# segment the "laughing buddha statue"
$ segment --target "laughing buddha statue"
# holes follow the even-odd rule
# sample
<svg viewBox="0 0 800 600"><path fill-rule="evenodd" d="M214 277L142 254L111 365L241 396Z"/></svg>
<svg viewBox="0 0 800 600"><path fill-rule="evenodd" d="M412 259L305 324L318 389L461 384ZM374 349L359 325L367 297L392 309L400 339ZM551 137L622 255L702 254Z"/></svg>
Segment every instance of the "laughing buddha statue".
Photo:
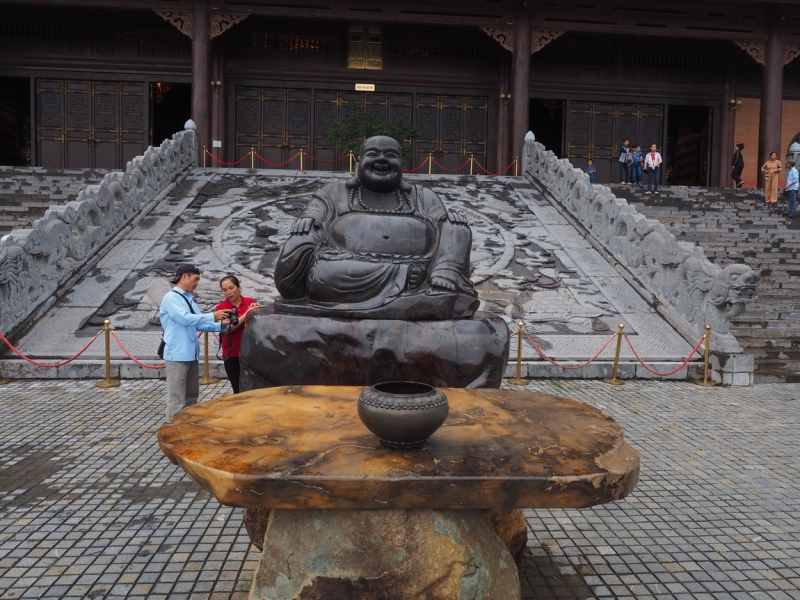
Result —
<svg viewBox="0 0 800 600"><path fill-rule="evenodd" d="M448 211L436 193L419 186L411 186L403 180L401 146L391 137L377 136L367 139L361 146L354 178L347 182L333 181L316 192L299 218L293 224L275 268L275 283L282 297L276 305L279 312L332 317L412 320L437 320L471 317L480 304L470 278L471 233L465 215Z"/></svg>

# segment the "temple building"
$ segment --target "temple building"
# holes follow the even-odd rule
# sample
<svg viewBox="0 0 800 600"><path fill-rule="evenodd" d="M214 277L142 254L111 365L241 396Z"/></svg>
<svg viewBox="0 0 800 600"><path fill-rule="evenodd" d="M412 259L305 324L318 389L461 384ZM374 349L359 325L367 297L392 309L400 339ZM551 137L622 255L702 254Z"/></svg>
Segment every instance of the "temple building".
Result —
<svg viewBox="0 0 800 600"><path fill-rule="evenodd" d="M529 129L548 147L581 168L589 157L597 164L597 182L616 182L618 146L625 137L647 148L654 142L665 157L664 183L676 185L730 185L730 160L735 142L745 142L745 187L757 186L757 168L773 150L783 157L800 133L800 39L800 7L795 0L676 0L643 4L611 0L456 0L387 2L375 0L117 0L0 1L0 164L120 170L127 161L181 129L189 117L196 122L202 153L199 164L239 163L242 167L280 165L295 169L301 149L308 169L347 169L340 149L327 139L332 117L343 117L357 105L388 121L402 115L420 131L406 165L410 170L431 156L439 169L467 171L470 157L488 172L501 172L512 164Z"/></svg>

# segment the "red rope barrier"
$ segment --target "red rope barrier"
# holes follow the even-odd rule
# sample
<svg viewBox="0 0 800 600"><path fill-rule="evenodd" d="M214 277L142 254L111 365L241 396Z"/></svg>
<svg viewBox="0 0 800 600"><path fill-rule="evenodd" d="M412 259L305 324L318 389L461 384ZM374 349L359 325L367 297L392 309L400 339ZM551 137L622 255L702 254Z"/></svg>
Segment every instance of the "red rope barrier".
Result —
<svg viewBox="0 0 800 600"><path fill-rule="evenodd" d="M349 154L343 156L337 159L333 160L328 160L318 159L314 157L307 153L305 153L305 157L313 161L325 164L334 164L346 159L349 157Z"/></svg>
<svg viewBox="0 0 800 600"><path fill-rule="evenodd" d="M165 369L166 365L152 365L146 364L136 359L122 343L115 332L112 330L112 334L116 342L122 351L132 360L137 364L142 367L149 369L158 370Z"/></svg>
<svg viewBox="0 0 800 600"><path fill-rule="evenodd" d="M421 164L417 167L413 169L406 170L405 168L403 171L405 173L412 173L417 171L424 167L425 165L428 161L430 157L426 157Z"/></svg>
<svg viewBox="0 0 800 600"><path fill-rule="evenodd" d="M516 161L512 161L502 172L496 173L490 172L483 167L478 161L474 161L477 166L487 175L496 176L500 176L506 173L515 165Z"/></svg>
<svg viewBox="0 0 800 600"><path fill-rule="evenodd" d="M567 370L573 370L582 368L595 360L608 346L615 337L618 333L614 333L605 343L595 355L586 362L580 365L574 366L569 366L560 364L548 357L534 341L526 331L526 336L531 344L544 359L554 365Z"/></svg>
<svg viewBox="0 0 800 600"><path fill-rule="evenodd" d="M444 167L434 158L432 158L433 163L442 170L446 172L455 172L460 170L466 166L470 161L470 159L467 159L463 164L458 167L454 169L448 169Z"/></svg>
<svg viewBox="0 0 800 600"><path fill-rule="evenodd" d="M45 368L54 368L63 366L73 361L83 354L94 342L102 332L102 331L96 334L76 355L64 361L57 363L40 363L29 358L22 354L18 349L13 346L3 334L0 334L0 338L8 347L10 349L22 359L35 366Z"/></svg>
<svg viewBox="0 0 800 600"><path fill-rule="evenodd" d="M232 163L224 162L220 160L215 157L206 149L205 150L206 154L219 164L225 166L235 166L241 163L248 158L252 154L249 151L244 157L237 161Z"/></svg>
<svg viewBox="0 0 800 600"><path fill-rule="evenodd" d="M253 151L256 157L266 164L273 167L280 167L285 166L292 162L296 158L300 155L300 152L296 153L293 157L282 163L273 163L262 157L257 152Z"/></svg>
<svg viewBox="0 0 800 600"><path fill-rule="evenodd" d="M695 353L697 353L705 338L702 338L680 366L673 370L667 373L659 373L648 366L641 358L634 348L631 341L629 340L627 335L625 335L626 342L639 362L650 372L658 376L663 377L669 376L674 374L681 370L692 358Z"/></svg>

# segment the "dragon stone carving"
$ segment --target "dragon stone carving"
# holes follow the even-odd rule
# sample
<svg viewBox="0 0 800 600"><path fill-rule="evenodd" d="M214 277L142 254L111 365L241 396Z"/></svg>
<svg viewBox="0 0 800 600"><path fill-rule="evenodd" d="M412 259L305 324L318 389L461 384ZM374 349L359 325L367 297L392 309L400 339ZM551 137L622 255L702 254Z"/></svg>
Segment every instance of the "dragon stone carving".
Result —
<svg viewBox="0 0 800 600"><path fill-rule="evenodd" d="M0 239L0 331L6 335L23 322L40 306L60 292L75 272L97 257L95 252L108 242L140 213L150 208L158 195L177 176L191 169L195 164L196 144L194 131L186 130L175 134L156 148L149 147L144 154L129 161L125 171L108 173L99 185L88 185L78 194L77 199L60 206L52 206L28 229L15 230Z"/></svg>
<svg viewBox="0 0 800 600"><path fill-rule="evenodd" d="M536 142L526 142L523 154L523 171L527 177L535 179L607 249L619 263L629 270L661 304L671 309L671 313L683 322L684 327L702 335L707 324L712 326L712 348L716 350L740 352L740 348L730 331L730 319L739 315L753 299L760 276L745 265L734 264L723 268L708 261L702 249L691 244L680 242L659 222L645 217L623 199L616 198L608 187L590 183L587 175Z"/></svg>

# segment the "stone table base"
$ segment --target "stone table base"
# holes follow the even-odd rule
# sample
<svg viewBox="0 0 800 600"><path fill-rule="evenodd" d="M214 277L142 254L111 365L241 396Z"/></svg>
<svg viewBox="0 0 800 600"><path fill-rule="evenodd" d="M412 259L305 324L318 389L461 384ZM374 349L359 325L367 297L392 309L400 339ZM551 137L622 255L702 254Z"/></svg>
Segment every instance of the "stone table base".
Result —
<svg viewBox="0 0 800 600"><path fill-rule="evenodd" d="M527 526L522 509L494 509L482 511L484 515L500 539L504 543L515 560L519 559L527 545ZM271 509L245 509L243 516L244 525L252 543L259 551L263 550L264 539L268 524Z"/></svg>
<svg viewBox="0 0 800 600"><path fill-rule="evenodd" d="M368 600L519 600L521 594L517 568L509 551L494 531L482 510L420 510L273 510L269 519L261 561L256 571L250 594L250 600L330 600L335 599Z"/></svg>

